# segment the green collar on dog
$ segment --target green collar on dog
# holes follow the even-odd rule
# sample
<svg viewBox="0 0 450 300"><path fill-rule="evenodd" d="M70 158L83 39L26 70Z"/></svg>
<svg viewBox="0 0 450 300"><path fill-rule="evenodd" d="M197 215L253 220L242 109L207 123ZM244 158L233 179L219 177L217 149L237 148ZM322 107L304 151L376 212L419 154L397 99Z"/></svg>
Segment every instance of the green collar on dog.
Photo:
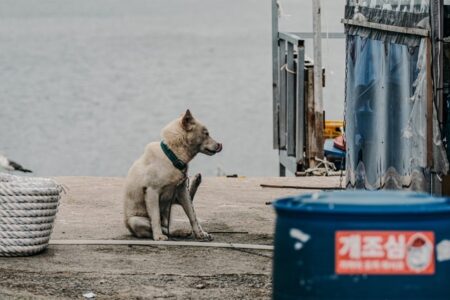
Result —
<svg viewBox="0 0 450 300"><path fill-rule="evenodd" d="M187 164L178 158L168 146L168 145L163 142L165 141L161 141L160 146L161 144L161 148L165 154L176 168L182 171L186 170L187 166Z"/></svg>

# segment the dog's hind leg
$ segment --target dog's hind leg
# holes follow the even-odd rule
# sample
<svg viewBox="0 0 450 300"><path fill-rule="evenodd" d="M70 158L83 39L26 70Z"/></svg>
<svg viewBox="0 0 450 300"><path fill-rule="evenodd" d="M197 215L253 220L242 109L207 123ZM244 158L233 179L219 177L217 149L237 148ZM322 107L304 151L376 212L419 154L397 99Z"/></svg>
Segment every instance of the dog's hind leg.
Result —
<svg viewBox="0 0 450 300"><path fill-rule="evenodd" d="M176 198L175 198L173 203L167 203L167 205L160 205L161 211L161 227L163 234L164 234L171 237L184 238L189 236L193 234L191 229L186 229L182 228L173 230L170 230L170 226L171 220L170 216L171 214L171 210L173 206L173 204L178 203Z"/></svg>
<svg viewBox="0 0 450 300"><path fill-rule="evenodd" d="M209 241L213 240L213 236L204 231L199 223L195 213L192 201L190 197L190 194L187 188L183 188L185 189L181 189L178 195L178 202L180 203L184 210L189 220L194 234L197 239L205 240Z"/></svg>
<svg viewBox="0 0 450 300"><path fill-rule="evenodd" d="M133 216L128 219L127 224L129 229L134 236L141 238L151 238L152 236L152 230L150 220L149 218L143 217Z"/></svg>
<svg viewBox="0 0 450 300"><path fill-rule="evenodd" d="M166 206L161 206L161 223L162 233L169 236L174 237L183 238L188 237L192 235L192 229L178 229L169 232L170 224L170 217L172 205ZM201 184L202 178L200 172L194 176L189 189L189 194L192 202L197 191L200 184ZM175 198L172 204L181 204L177 198Z"/></svg>

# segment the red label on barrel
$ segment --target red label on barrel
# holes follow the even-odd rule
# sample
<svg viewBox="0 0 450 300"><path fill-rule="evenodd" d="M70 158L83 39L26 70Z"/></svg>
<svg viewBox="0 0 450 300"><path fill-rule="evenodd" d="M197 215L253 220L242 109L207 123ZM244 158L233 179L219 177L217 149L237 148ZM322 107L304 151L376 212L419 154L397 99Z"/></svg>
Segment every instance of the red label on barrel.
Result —
<svg viewBox="0 0 450 300"><path fill-rule="evenodd" d="M431 275L435 273L434 245L434 232L430 231L335 231L335 274L357 274L402 275Z"/></svg>

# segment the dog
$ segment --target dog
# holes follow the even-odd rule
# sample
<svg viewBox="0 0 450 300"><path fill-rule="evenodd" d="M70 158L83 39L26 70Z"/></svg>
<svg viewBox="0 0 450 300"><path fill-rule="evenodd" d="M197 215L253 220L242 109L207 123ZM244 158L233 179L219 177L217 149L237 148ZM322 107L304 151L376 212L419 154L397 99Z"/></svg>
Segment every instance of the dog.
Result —
<svg viewBox="0 0 450 300"><path fill-rule="evenodd" d="M202 178L197 174L190 192L188 188L188 164L199 152L211 156L221 151L223 146L210 137L208 130L202 123L195 119L188 109L182 116L168 124L161 132L162 141L148 144L142 156L133 163L126 178L124 204L125 224L131 234L139 238L152 238L156 241L168 240L168 235L180 237L187 237L193 233L196 239L211 241L214 237L203 230L197 219L194 209L192 199ZM170 213L173 204L180 204L189 219L192 230L169 233Z"/></svg>

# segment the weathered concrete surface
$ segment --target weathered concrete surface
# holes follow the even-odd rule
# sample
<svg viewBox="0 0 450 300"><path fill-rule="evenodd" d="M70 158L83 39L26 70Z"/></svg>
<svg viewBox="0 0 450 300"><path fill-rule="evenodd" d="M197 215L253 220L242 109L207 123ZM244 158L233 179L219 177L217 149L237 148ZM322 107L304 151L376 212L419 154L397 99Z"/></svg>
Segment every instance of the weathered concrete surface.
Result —
<svg viewBox="0 0 450 300"><path fill-rule="evenodd" d="M38 256L23 258L0 258L0 299L81 299L84 292L93 291L98 299L268 299L271 294L271 251L241 251L229 249L153 246L53 246ZM205 178L199 189L194 202L198 216L205 230L213 233L215 241L263 244L271 244L275 217L272 207L264 204L278 197L309 191L305 190L260 188L260 183L311 186L338 186L340 177L303 178ZM66 186L52 239L132 239L123 224L122 203L122 192L124 180L119 178L73 177L58 177L58 181ZM178 206L173 215L173 228L188 226L188 221Z"/></svg>

